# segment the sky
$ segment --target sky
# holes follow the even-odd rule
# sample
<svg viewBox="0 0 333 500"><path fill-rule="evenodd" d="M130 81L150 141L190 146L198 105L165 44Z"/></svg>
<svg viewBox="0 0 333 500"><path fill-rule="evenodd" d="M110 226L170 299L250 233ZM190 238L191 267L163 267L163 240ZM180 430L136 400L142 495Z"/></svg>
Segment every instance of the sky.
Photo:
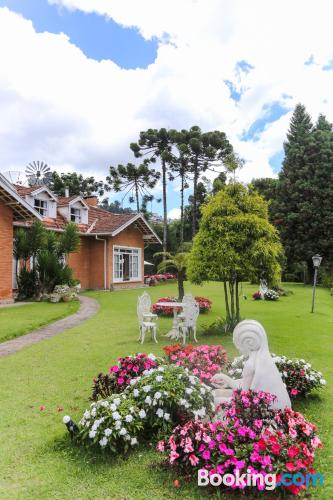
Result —
<svg viewBox="0 0 333 500"><path fill-rule="evenodd" d="M333 47L331 31L333 4L330 0L271 0L267 3L260 0L92 0L0 0L0 102L2 118L0 126L0 172L15 171L24 172L26 165L33 160L43 160L53 169L63 172L76 171L101 178L107 175L109 166L134 161L128 145L137 139L141 130L164 127L185 129L197 124L205 131L217 129L225 132L237 152L246 162L238 178L245 183L256 177L274 177L280 171L283 158L283 144L293 108L299 102L303 102L315 121L320 112L333 122ZM179 215L179 185L175 181L168 189L168 210L171 217ZM161 188L159 184L155 189L156 198L160 196ZM156 203L152 210L160 212L162 207Z"/></svg>

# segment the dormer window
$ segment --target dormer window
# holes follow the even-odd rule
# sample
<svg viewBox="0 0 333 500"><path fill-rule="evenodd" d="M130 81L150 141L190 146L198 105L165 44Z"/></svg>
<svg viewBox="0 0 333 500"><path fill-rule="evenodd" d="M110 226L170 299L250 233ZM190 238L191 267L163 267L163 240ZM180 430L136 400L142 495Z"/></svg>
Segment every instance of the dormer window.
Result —
<svg viewBox="0 0 333 500"><path fill-rule="evenodd" d="M81 223L81 210L77 208L71 207L70 210L71 217L71 221L77 223L77 224Z"/></svg>
<svg viewBox="0 0 333 500"><path fill-rule="evenodd" d="M48 212L48 205L47 201L41 199L35 198L34 201L34 207L37 212L41 215L43 216L47 216Z"/></svg>

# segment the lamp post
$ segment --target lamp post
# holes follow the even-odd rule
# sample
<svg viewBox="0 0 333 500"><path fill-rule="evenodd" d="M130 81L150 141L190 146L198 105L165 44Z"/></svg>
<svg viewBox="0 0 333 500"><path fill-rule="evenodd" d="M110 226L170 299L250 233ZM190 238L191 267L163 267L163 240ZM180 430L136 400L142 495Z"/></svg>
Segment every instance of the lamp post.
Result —
<svg viewBox="0 0 333 500"><path fill-rule="evenodd" d="M314 276L313 287L312 300L312 304L311 313L313 313L314 312L315 296L316 287L318 270L320 266L322 259L323 258L319 255L317 254L312 257L312 258L314 269Z"/></svg>

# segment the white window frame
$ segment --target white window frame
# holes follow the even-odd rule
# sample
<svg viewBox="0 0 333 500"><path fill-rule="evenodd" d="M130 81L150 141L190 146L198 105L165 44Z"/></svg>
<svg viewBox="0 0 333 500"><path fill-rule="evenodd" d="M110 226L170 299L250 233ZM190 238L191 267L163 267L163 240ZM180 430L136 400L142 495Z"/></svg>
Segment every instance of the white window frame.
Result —
<svg viewBox="0 0 333 500"><path fill-rule="evenodd" d="M34 197L34 208L42 217L46 217L48 214L48 201L36 197L35 199ZM39 206L36 206L36 202L39 202Z"/></svg>
<svg viewBox="0 0 333 500"><path fill-rule="evenodd" d="M112 275L114 283L126 283L142 281L142 249L137 247L132 247L120 245L113 245L113 266ZM133 250L137 251L138 261L138 276L131 276L128 280L124 280L123 277L115 277L116 271L116 255L121 255L120 250L126 250L133 251ZM133 272L133 259L131 266Z"/></svg>
<svg viewBox="0 0 333 500"><path fill-rule="evenodd" d="M70 220L71 222L75 222L76 224L80 224L82 219L81 213L81 209L76 207L69 207L70 209ZM72 212L73 210L73 214Z"/></svg>

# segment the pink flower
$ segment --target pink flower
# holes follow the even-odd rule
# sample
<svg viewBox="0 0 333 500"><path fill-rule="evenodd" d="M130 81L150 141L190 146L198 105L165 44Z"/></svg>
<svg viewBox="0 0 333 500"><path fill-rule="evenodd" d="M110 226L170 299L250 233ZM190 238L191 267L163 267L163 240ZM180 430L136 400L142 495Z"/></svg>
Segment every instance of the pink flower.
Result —
<svg viewBox="0 0 333 500"><path fill-rule="evenodd" d="M171 451L169 458L170 463L172 464L179 456L179 454L177 452L173 451Z"/></svg>
<svg viewBox="0 0 333 500"><path fill-rule="evenodd" d="M258 428L259 429L261 429L263 425L263 421L259 419L255 419L254 422L254 426Z"/></svg>
<svg viewBox="0 0 333 500"><path fill-rule="evenodd" d="M294 388L292 389L291 390L291 395L293 396L297 396L298 392L298 390Z"/></svg>
<svg viewBox="0 0 333 500"><path fill-rule="evenodd" d="M198 464L199 460L199 459L196 455L192 454L189 456L189 460L192 466L194 466Z"/></svg>
<svg viewBox="0 0 333 500"><path fill-rule="evenodd" d="M136 374L139 370L139 367L138 366L134 366L133 369L133 370Z"/></svg>
<svg viewBox="0 0 333 500"><path fill-rule="evenodd" d="M209 450L205 450L202 454L202 458L206 460L209 460L211 456L211 454Z"/></svg>
<svg viewBox="0 0 333 500"><path fill-rule="evenodd" d="M120 371L120 368L118 366L115 366L111 367L110 371L114 373L116 373Z"/></svg>
<svg viewBox="0 0 333 500"><path fill-rule="evenodd" d="M124 378L120 377L119 377L117 381L119 385L125 384L124 383Z"/></svg>
<svg viewBox="0 0 333 500"><path fill-rule="evenodd" d="M322 446L321 440L316 436L315 437L311 439L311 444L313 448L317 448Z"/></svg>
<svg viewBox="0 0 333 500"><path fill-rule="evenodd" d="M160 440L157 445L157 450L161 452L164 452L165 448L165 444L163 440Z"/></svg>

